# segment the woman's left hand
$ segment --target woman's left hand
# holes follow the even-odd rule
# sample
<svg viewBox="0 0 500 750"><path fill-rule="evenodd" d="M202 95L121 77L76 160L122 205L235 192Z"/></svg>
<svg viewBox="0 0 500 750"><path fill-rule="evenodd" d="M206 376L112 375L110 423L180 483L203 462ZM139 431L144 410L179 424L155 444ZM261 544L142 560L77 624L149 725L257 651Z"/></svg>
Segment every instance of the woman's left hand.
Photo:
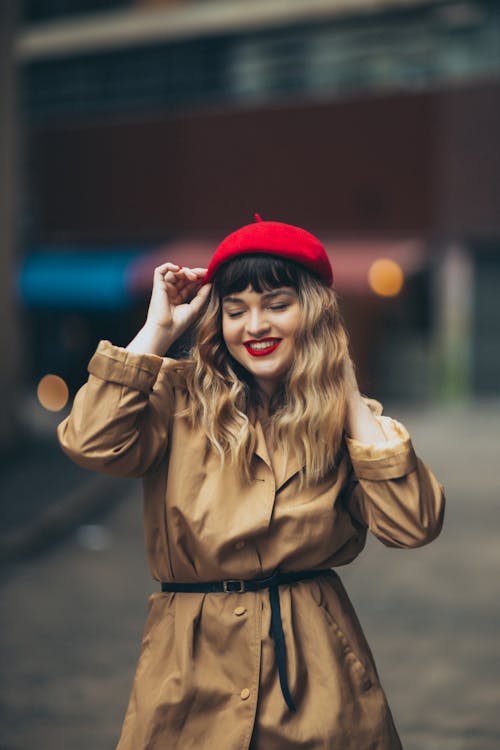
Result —
<svg viewBox="0 0 500 750"><path fill-rule="evenodd" d="M363 399L359 390L353 363L349 355L347 353L344 361L343 368L346 387L346 411L344 427L347 435L360 441L367 444L385 441L385 436L381 427L371 410Z"/></svg>

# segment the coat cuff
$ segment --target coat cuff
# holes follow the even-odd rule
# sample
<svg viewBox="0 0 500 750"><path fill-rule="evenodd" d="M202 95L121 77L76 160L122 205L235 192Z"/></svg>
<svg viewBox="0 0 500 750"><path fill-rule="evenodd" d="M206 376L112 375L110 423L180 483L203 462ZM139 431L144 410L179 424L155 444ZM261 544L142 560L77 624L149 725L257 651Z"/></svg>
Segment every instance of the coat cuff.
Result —
<svg viewBox="0 0 500 750"><path fill-rule="evenodd" d="M99 344L95 353L88 364L88 372L102 380L123 385L148 395L152 389L164 360L163 358L152 354L137 354L112 344L104 339Z"/></svg>
<svg viewBox="0 0 500 750"><path fill-rule="evenodd" d="M384 416L375 416L381 427L386 437L385 441L369 444L365 444L355 439L346 436L346 441L356 479L382 480L393 479L405 476L415 470L417 463L416 457L409 434L404 426L395 420Z"/></svg>

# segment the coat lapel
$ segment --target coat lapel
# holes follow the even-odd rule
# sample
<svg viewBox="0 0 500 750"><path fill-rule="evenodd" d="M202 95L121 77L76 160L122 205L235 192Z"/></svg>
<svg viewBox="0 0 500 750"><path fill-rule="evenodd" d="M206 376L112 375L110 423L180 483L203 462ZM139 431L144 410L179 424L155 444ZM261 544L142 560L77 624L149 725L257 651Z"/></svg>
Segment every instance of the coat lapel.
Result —
<svg viewBox="0 0 500 750"><path fill-rule="evenodd" d="M283 466L283 457L279 455L274 456L272 461L268 450L263 429L260 420L256 420L255 426L256 430L256 445L254 452L271 470L275 476L276 492L287 483L295 474L301 470L302 466L297 460L295 456L289 456L285 466Z"/></svg>
<svg viewBox="0 0 500 750"><path fill-rule="evenodd" d="M272 464L267 447L263 430L262 426L259 420L257 419L255 424L256 436L256 445L254 449L254 453L272 470Z"/></svg>
<svg viewBox="0 0 500 750"><path fill-rule="evenodd" d="M302 469L302 465L298 462L295 456L289 456L287 462L284 473L283 472L279 473L282 474L276 478L277 491L279 491L284 485L288 483L290 479Z"/></svg>

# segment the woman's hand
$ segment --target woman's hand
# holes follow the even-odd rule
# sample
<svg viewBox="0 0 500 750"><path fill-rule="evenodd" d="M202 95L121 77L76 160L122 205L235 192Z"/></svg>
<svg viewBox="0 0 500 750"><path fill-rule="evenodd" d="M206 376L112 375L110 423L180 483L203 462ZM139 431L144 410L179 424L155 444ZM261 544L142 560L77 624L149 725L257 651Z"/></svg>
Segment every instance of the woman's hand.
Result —
<svg viewBox="0 0 500 750"><path fill-rule="evenodd" d="M363 399L360 393L353 364L349 354L346 354L343 365L343 370L346 388L346 414L344 427L347 435L364 443L370 444L387 440L385 435L378 421L367 404Z"/></svg>
<svg viewBox="0 0 500 750"><path fill-rule="evenodd" d="M180 335L198 318L210 292L211 284L201 285L207 269L203 268L187 268L168 262L157 267L154 272L153 287L145 325L126 349L138 353L150 353L162 356Z"/></svg>
<svg viewBox="0 0 500 750"><path fill-rule="evenodd" d="M154 272L153 286L146 324L170 330L176 338L184 332L198 317L210 291L210 285L201 286L206 272L206 268L187 268L168 262L156 268Z"/></svg>
<svg viewBox="0 0 500 750"><path fill-rule="evenodd" d="M346 397L349 405L352 406L361 400L361 396L356 377L352 360L347 352L343 364L343 371L346 388Z"/></svg>

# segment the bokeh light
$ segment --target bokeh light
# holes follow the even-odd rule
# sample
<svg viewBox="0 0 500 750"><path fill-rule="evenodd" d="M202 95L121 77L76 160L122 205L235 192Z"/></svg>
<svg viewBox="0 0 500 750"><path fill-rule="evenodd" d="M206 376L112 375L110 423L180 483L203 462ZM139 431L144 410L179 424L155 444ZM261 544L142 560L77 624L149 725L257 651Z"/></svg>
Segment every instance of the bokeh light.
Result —
<svg viewBox="0 0 500 750"><path fill-rule="evenodd" d="M377 294L384 297L392 297L397 295L401 291L404 281L404 274L399 264L391 259L385 258L379 258L371 264L368 273L369 284L372 290Z"/></svg>
<svg viewBox="0 0 500 750"><path fill-rule="evenodd" d="M68 386L62 378L53 374L46 374L40 381L37 388L37 394L40 404L49 411L57 412L63 409L67 404L69 396Z"/></svg>

